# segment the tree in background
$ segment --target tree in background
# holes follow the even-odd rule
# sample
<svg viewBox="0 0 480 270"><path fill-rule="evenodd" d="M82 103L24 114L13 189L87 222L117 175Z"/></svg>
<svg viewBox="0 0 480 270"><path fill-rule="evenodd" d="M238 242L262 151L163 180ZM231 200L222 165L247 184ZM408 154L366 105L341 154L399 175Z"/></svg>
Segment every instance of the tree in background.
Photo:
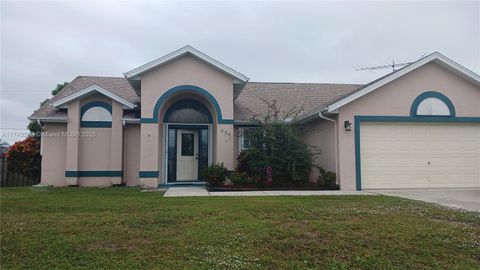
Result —
<svg viewBox="0 0 480 270"><path fill-rule="evenodd" d="M51 91L52 96L55 96L57 94L64 88L69 84L69 82L65 82L61 84L57 84L56 88Z"/></svg>
<svg viewBox="0 0 480 270"><path fill-rule="evenodd" d="M8 169L22 174L25 176L30 177L34 180L38 180L40 177L41 162L40 147L40 143L38 139L30 136L23 140L24 141L19 141L14 144L10 146L5 156L6 156Z"/></svg>
<svg viewBox="0 0 480 270"><path fill-rule="evenodd" d="M28 124L27 129L29 130L33 137L37 138L40 137L41 128L37 121L32 121ZM56 89L51 90L51 95L54 96L57 94L70 83L68 82L63 82L65 83L57 84L58 85L54 88ZM40 105L46 104L45 103L50 99L47 99L40 103Z"/></svg>
<svg viewBox="0 0 480 270"><path fill-rule="evenodd" d="M41 127L38 123L37 121L32 121L28 124L27 128L30 132L30 136L34 137L35 138L39 138L41 134Z"/></svg>

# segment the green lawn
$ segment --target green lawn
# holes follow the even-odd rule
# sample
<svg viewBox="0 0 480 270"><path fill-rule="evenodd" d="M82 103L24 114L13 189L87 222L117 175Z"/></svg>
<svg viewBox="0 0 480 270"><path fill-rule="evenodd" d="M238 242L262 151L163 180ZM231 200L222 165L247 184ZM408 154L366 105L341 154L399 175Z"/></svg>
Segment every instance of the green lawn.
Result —
<svg viewBox="0 0 480 270"><path fill-rule="evenodd" d="M323 196L301 197L221 197L163 198L161 193L141 193L137 189L117 188L92 189L78 188L53 189L48 191L33 191L29 188L1 188L1 269L20 268L31 269L100 268L111 269L140 268L177 269L315 269L380 269L480 269L480 215L443 208L429 204L385 196Z"/></svg>

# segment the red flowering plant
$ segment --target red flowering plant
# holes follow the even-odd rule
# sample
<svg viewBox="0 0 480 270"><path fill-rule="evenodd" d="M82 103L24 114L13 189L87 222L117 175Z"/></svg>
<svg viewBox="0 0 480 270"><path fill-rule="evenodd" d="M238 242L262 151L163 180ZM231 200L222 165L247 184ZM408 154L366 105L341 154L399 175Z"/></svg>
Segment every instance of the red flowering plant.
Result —
<svg viewBox="0 0 480 270"><path fill-rule="evenodd" d="M40 141L36 138L30 136L23 140L24 141L19 141L10 146L6 154L7 164L8 170L17 172L22 174L25 176L33 178L33 180L38 180L40 176L41 161L40 148Z"/></svg>

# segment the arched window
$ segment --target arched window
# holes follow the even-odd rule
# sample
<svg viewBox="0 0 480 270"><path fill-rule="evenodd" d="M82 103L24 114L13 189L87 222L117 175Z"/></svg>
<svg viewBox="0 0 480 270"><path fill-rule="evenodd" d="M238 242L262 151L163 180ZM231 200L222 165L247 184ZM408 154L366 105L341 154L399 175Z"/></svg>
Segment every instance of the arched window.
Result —
<svg viewBox="0 0 480 270"><path fill-rule="evenodd" d="M81 111L81 127L111 127L112 119L112 109L111 105L104 102L98 101L94 101L96 102L91 102L86 104L82 106Z"/></svg>
<svg viewBox="0 0 480 270"><path fill-rule="evenodd" d="M181 100L173 104L166 112L164 118L164 123L190 123L194 124L201 123L207 124L208 123L213 123L212 117L207 107L203 104L195 100L189 99L184 99L186 100Z"/></svg>
<svg viewBox="0 0 480 270"><path fill-rule="evenodd" d="M412 104L411 111L411 116L444 116L455 117L455 109L452 102L444 95L438 92L429 91L421 94L416 98Z"/></svg>
<svg viewBox="0 0 480 270"><path fill-rule="evenodd" d="M450 115L450 111L447 105L443 101L439 99L434 97L430 97L423 100L419 103L417 110L416 115L437 115L448 116Z"/></svg>

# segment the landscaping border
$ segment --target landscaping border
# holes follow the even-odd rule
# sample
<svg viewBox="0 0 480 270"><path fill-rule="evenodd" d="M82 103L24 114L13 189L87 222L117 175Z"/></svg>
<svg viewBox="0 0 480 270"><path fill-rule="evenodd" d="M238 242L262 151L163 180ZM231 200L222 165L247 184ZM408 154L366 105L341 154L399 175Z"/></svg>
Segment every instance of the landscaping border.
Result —
<svg viewBox="0 0 480 270"><path fill-rule="evenodd" d="M216 187L210 186L206 186L207 191L212 192L227 192L232 191L230 192L247 191L277 191L304 190L339 190L339 186L333 187L238 187L230 186Z"/></svg>

